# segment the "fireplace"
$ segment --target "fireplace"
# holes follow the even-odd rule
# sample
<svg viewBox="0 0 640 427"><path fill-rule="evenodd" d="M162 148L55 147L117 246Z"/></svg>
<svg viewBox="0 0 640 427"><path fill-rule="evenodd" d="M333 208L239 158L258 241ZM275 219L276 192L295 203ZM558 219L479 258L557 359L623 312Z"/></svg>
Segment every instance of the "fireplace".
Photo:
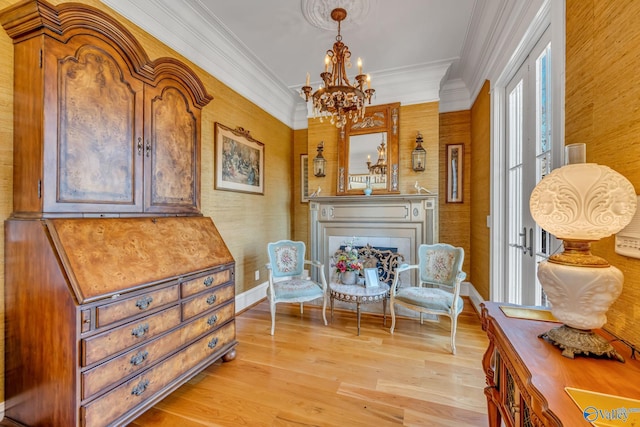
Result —
<svg viewBox="0 0 640 427"><path fill-rule="evenodd" d="M403 255L407 264L416 264L418 249L421 244L430 244L438 242L438 200L436 195L412 195L354 196L320 197L312 199L310 205L310 257L324 263L327 280L338 280L331 266L331 258L339 248L354 237L356 246L388 247L397 248L397 252ZM382 306L372 305L362 306L363 310L382 313ZM403 281L412 279L408 277L400 277Z"/></svg>

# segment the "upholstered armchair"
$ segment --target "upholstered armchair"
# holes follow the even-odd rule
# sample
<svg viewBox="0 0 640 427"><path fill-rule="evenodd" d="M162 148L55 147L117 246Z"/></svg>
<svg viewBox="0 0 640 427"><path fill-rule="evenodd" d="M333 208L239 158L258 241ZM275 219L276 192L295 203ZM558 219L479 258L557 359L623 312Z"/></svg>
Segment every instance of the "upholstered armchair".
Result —
<svg viewBox="0 0 640 427"><path fill-rule="evenodd" d="M269 285L267 289L267 298L269 302L272 322L271 331L273 336L275 328L276 304L281 302L300 303L300 312L303 313L303 303L321 298L323 303L322 308L322 314L325 326L327 323L326 315L327 289L327 283L325 278L324 267L322 263L305 259L306 246L304 242L287 240L281 240L276 242L268 243L268 249L269 263L265 265L269 273ZM320 281L315 281L306 276L304 266L310 266L318 271Z"/></svg>
<svg viewBox="0 0 640 427"><path fill-rule="evenodd" d="M460 295L461 282L466 278L466 273L462 271L462 267L464 259L464 249L446 244L438 244L428 245L419 246L418 257L419 263L415 265L403 264L397 269L390 292L390 304L392 319L390 331L393 335L396 322L395 311L395 305L403 306L409 309L420 313L420 322L423 323L423 314L443 315L451 318L451 350L454 355L456 351L455 341L457 318L463 308L463 301ZM401 273L412 269L418 269L418 282L408 286L399 286L399 278Z"/></svg>

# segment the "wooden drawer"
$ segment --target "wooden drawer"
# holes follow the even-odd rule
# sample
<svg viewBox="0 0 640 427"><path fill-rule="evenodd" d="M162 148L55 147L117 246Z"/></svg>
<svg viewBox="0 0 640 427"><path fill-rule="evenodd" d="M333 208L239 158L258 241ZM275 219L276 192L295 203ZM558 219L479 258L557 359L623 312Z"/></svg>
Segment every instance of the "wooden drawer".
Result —
<svg viewBox="0 0 640 427"><path fill-rule="evenodd" d="M135 377L101 397L81 407L81 415L84 419L84 425L90 427L97 427L109 425L121 417L127 412L152 397L173 381L207 359L221 356L220 350L235 340L235 323L231 322L221 328L197 341L188 347L158 365Z"/></svg>
<svg viewBox="0 0 640 427"><path fill-rule="evenodd" d="M227 322L234 314L234 304L230 303L219 308L211 313L196 319L176 330L121 355L114 359L100 365L81 374L82 388L82 401L124 378L153 364L160 359L205 333L210 331Z"/></svg>
<svg viewBox="0 0 640 427"><path fill-rule="evenodd" d="M180 324L180 309L177 305L134 322L131 322L101 334L82 340L82 355L81 359L82 366L87 366L106 358L130 347L135 346L148 341L152 338Z"/></svg>
<svg viewBox="0 0 640 427"><path fill-rule="evenodd" d="M195 294L215 287L231 280L232 278L231 269L224 270L184 282L181 285L181 292L182 298L186 298Z"/></svg>
<svg viewBox="0 0 640 427"><path fill-rule="evenodd" d="M214 311L198 318L194 320L189 328L183 328L181 338L183 343L189 342L201 335L222 325L234 317L235 311L234 303L230 301L229 303L218 308Z"/></svg>
<svg viewBox="0 0 640 427"><path fill-rule="evenodd" d="M157 290L100 306L96 307L96 327L100 328L127 318L147 312L171 303L177 302L179 297L178 292L178 284L167 288Z"/></svg>
<svg viewBox="0 0 640 427"><path fill-rule="evenodd" d="M187 301L182 303L182 317L184 321L214 307L218 306L231 299L234 298L235 289L233 282L231 284L211 290L211 291L203 293Z"/></svg>

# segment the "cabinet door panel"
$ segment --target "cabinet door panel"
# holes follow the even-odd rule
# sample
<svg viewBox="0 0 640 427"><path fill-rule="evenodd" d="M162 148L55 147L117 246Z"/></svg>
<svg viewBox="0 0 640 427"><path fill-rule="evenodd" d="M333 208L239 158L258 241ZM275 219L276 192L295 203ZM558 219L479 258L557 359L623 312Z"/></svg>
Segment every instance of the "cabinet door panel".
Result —
<svg viewBox="0 0 640 427"><path fill-rule="evenodd" d="M77 36L64 46L53 44L45 49L47 54L45 76L48 80L45 115L50 126L56 119L57 129L45 133L45 139L56 139L45 144L45 183L44 202L46 211L61 212L102 212L107 211L134 212L142 210L142 179L141 160L142 152L138 148L142 133L143 84L129 73L126 65L117 52L97 39L85 36Z"/></svg>
<svg viewBox="0 0 640 427"><path fill-rule="evenodd" d="M174 80L165 79L155 87L147 86L145 96L145 210L151 212L171 212L194 213L199 211L199 175L198 150L200 109L194 107L185 89Z"/></svg>

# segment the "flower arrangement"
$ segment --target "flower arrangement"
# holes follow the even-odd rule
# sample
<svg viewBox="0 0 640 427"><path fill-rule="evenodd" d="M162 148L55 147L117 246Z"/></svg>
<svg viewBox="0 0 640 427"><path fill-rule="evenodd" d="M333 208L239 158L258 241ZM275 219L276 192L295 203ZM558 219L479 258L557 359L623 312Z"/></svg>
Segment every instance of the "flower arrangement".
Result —
<svg viewBox="0 0 640 427"><path fill-rule="evenodd" d="M356 238L354 237L349 241L342 243L345 247L344 251L337 255L335 261L335 271L338 273L343 273L349 271L360 271L363 267L363 266L358 257L358 249L353 248Z"/></svg>

